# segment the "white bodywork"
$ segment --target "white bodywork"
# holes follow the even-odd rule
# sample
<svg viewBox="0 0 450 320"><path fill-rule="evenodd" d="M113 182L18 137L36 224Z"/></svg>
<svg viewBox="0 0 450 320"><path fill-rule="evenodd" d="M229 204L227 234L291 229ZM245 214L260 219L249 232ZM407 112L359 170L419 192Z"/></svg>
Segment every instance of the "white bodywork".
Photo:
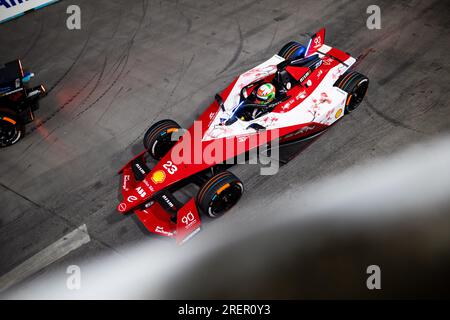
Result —
<svg viewBox="0 0 450 320"><path fill-rule="evenodd" d="M240 100L240 93L242 88L250 84L277 72L277 65L285 59L275 54L273 57L252 69L242 74L237 80L229 95L224 102L224 110L219 110L203 138L204 141L209 140L247 134L256 132L254 129L247 129L251 123L256 123L262 125L268 130L313 122L323 124L329 126L344 115L343 109L345 105L347 94L345 91L333 86L336 81L349 67L355 63L356 59L351 57L344 61L347 66L343 64L339 64L331 69L310 95L304 100L305 93L301 91L294 99L290 99L286 108L291 110L284 112L272 112L251 121L246 121L238 120L231 125L226 126L221 124L221 119L227 119L231 117ZM322 45L318 51L325 53L332 48L326 45ZM307 81L314 81L312 74ZM300 107L291 105L296 103L303 105ZM328 58L325 57L323 63L326 64ZM323 59L324 55L319 53L319 57Z"/></svg>

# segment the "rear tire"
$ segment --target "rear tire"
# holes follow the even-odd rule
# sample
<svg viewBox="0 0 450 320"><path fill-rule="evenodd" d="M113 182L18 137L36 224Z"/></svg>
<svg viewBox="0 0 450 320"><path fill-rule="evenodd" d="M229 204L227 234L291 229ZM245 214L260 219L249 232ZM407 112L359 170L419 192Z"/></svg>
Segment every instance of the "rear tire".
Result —
<svg viewBox="0 0 450 320"><path fill-rule="evenodd" d="M241 197L244 191L242 181L229 171L224 171L212 177L205 183L199 191L197 197L197 202L198 206L202 212L212 218L216 218L223 215L237 203Z"/></svg>
<svg viewBox="0 0 450 320"><path fill-rule="evenodd" d="M367 91L369 83L369 79L365 76L357 72L353 71L351 72L345 73L339 78L335 84L338 87L348 93L348 94L345 106L345 114L348 114L357 108L362 101Z"/></svg>
<svg viewBox="0 0 450 320"><path fill-rule="evenodd" d="M143 143L145 148L147 149L150 156L156 160L160 160L172 148L176 141L172 141L172 134L182 128L174 121L169 119L165 119L157 122L150 127L147 131L144 136Z"/></svg>
<svg viewBox="0 0 450 320"><path fill-rule="evenodd" d="M12 110L4 108L0 108L0 148L10 146L16 143L24 136L25 132L25 126L22 120L18 114Z"/></svg>
<svg viewBox="0 0 450 320"><path fill-rule="evenodd" d="M302 46L300 43L293 41L291 41L282 47L278 54L280 56L287 60L288 59L292 58L296 58L296 54L297 55L300 48L302 48Z"/></svg>

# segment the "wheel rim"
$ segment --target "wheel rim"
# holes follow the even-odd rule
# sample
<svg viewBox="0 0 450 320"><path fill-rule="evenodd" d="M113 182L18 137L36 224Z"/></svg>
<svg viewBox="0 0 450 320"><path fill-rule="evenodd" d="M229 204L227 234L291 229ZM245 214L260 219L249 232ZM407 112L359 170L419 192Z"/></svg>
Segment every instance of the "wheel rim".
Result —
<svg viewBox="0 0 450 320"><path fill-rule="evenodd" d="M20 132L17 128L16 126L9 122L4 120L0 120L0 145L3 146L7 146L15 143L20 137Z"/></svg>
<svg viewBox="0 0 450 320"><path fill-rule="evenodd" d="M348 106L348 111L353 111L362 101L367 91L368 87L368 82L366 79L363 81L361 81L352 93L351 101L350 102Z"/></svg>
<svg viewBox="0 0 450 320"><path fill-rule="evenodd" d="M171 140L172 134L173 133L167 133L169 132L165 131L160 134L160 135L156 140L153 145L151 149L152 155L157 158L160 158L164 156L171 148L175 143L176 142Z"/></svg>
<svg viewBox="0 0 450 320"><path fill-rule="evenodd" d="M208 214L212 217L216 217L223 214L234 206L238 201L242 195L242 185L239 183L233 183L228 188L224 190L219 194L215 194L209 206L208 210Z"/></svg>

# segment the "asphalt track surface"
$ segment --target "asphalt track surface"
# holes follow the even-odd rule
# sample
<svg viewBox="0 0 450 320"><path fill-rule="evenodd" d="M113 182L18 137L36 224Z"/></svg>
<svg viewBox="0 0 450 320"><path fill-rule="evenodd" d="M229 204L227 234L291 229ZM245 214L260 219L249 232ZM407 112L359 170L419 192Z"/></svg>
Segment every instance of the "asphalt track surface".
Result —
<svg viewBox="0 0 450 320"><path fill-rule="evenodd" d="M161 244L171 250L174 245L167 239L148 234L132 215L124 216L115 211L119 193L119 177L114 173L137 152L141 150L143 134L150 124L160 119L171 118L186 127L211 103L215 93L221 90L236 76L270 57L289 41L299 39L301 34L327 27L326 43L349 52L354 56L366 55L357 69L371 78L369 93L359 109L342 120L274 176L261 176L254 167L238 166L232 170L243 180L247 191L235 210L214 223L231 230L235 225L256 224L261 214L276 217L273 212L250 209L256 202L275 199L289 189L302 186L351 167L361 162L393 153L409 145L442 135L450 130L450 58L450 6L444 1L376 1L382 10L380 31L366 28L366 9L373 1L228 1L114 1L64 1L0 26L0 62L21 58L25 66L36 74L35 83L45 83L50 93L41 102L36 122L27 127L28 134L18 145L0 150L0 278L77 228L86 225L90 240L81 244L42 270L35 270L29 278L38 277L53 270L107 253L122 255L124 246L144 241ZM82 29L71 31L66 28L66 9L69 4L78 4L82 11ZM208 237L208 223L201 234L191 241L214 241L213 234Z"/></svg>

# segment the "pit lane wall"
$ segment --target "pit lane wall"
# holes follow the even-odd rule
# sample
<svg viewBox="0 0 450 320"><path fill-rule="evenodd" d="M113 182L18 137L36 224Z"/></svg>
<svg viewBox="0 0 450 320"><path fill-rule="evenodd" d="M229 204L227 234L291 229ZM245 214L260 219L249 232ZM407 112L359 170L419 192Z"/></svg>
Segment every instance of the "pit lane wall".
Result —
<svg viewBox="0 0 450 320"><path fill-rule="evenodd" d="M0 24L11 20L21 16L27 13L44 7L57 2L61 0L0 0Z"/></svg>

